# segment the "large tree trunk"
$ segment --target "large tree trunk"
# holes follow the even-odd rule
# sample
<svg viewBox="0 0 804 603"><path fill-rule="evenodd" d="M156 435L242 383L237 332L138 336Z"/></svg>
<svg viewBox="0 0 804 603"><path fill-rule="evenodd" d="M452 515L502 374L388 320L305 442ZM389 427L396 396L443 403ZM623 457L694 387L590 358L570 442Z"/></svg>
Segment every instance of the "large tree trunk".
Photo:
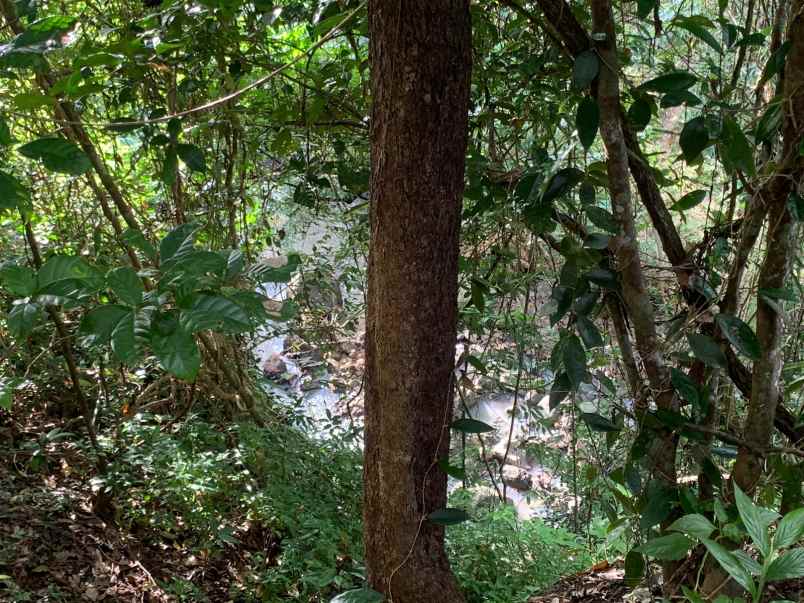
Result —
<svg viewBox="0 0 804 603"><path fill-rule="evenodd" d="M369 584L396 603L462 601L443 547L444 529L426 520L424 516L446 504L446 476L435 463L448 452L452 403L452 374L455 350L457 306L458 241L464 173L471 66L471 31L468 0L376 0L369 2L370 51L373 96L372 127L371 234L366 345L366 403L364 537Z"/></svg>

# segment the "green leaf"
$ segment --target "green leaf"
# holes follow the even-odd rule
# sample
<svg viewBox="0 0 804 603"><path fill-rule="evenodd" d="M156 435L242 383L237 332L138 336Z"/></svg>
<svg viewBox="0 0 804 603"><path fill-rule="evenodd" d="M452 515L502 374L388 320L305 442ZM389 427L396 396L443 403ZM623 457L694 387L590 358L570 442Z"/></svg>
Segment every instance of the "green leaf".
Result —
<svg viewBox="0 0 804 603"><path fill-rule="evenodd" d="M204 155L200 148L191 144L176 144L176 151L178 155L191 171L202 173L206 172L206 165Z"/></svg>
<svg viewBox="0 0 804 603"><path fill-rule="evenodd" d="M604 288L611 289L617 289L618 285L617 277L615 273L609 270L602 268L593 268L585 273L584 276L588 281Z"/></svg>
<svg viewBox="0 0 804 603"><path fill-rule="evenodd" d="M779 549L789 547L797 543L804 535L804 508L800 508L786 514L780 522L775 533L773 543L775 548Z"/></svg>
<svg viewBox="0 0 804 603"><path fill-rule="evenodd" d="M16 265L8 265L0 268L0 283L13 294L24 297L28 297L34 294L36 287L36 274L28 267Z"/></svg>
<svg viewBox="0 0 804 603"><path fill-rule="evenodd" d="M593 322L585 316L579 315L576 319L576 327L585 347L590 349L603 346L604 342L602 336Z"/></svg>
<svg viewBox="0 0 804 603"><path fill-rule="evenodd" d="M346 591L331 599L330 603L381 603L384 601L384 597L380 592L365 588Z"/></svg>
<svg viewBox="0 0 804 603"><path fill-rule="evenodd" d="M595 206L587 206L585 211L590 221L596 226L611 234L617 234L619 231L619 224L613 215L605 209Z"/></svg>
<svg viewBox="0 0 804 603"><path fill-rule="evenodd" d="M38 304L25 302L13 305L11 310L7 316L6 321L9 332L16 338L23 339L30 335L39 320L41 313L41 306Z"/></svg>
<svg viewBox="0 0 804 603"><path fill-rule="evenodd" d="M160 243L159 256L163 269L165 264L173 260L177 260L194 250L195 235L199 229L199 225L194 223L186 223L177 227L168 234Z"/></svg>
<svg viewBox="0 0 804 603"><path fill-rule="evenodd" d="M456 508L446 508L434 511L428 514L427 518L430 522L441 525L455 525L470 520L470 517L465 510Z"/></svg>
<svg viewBox="0 0 804 603"><path fill-rule="evenodd" d="M697 77L688 72L678 71L664 74L648 81L639 86L640 89L662 93L666 93L688 89L697 82Z"/></svg>
<svg viewBox="0 0 804 603"><path fill-rule="evenodd" d="M592 146L598 131L600 116L599 108L597 103L594 98L587 96L582 99L578 106L576 117L576 126L578 133L579 139L584 148L588 149Z"/></svg>
<svg viewBox="0 0 804 603"><path fill-rule="evenodd" d="M634 549L634 550L629 551L625 558L625 574L624 579L626 586L633 588L638 586L645 574L646 565L644 557L642 554Z"/></svg>
<svg viewBox="0 0 804 603"><path fill-rule="evenodd" d="M726 115L723 120L723 125L721 135L721 143L722 157L724 164L728 171L736 169L751 177L755 176L756 172L752 146L733 117Z"/></svg>
<svg viewBox="0 0 804 603"><path fill-rule="evenodd" d="M272 259L256 266L251 272L251 276L260 283L270 282L275 283L285 283L290 281L294 272L299 266L301 262L301 257L296 253L289 253L286 257L270 258Z"/></svg>
<svg viewBox="0 0 804 603"><path fill-rule="evenodd" d="M31 46L54 40L58 40L63 34L71 29L75 24L77 20L73 17L61 15L55 15L36 20L26 27L25 31L17 36L13 41L13 45L18 48L27 46Z"/></svg>
<svg viewBox="0 0 804 603"><path fill-rule="evenodd" d="M5 210L15 210L19 209L25 211L30 206L29 194L28 190L13 176L0 170L0 211Z"/></svg>
<svg viewBox="0 0 804 603"><path fill-rule="evenodd" d="M14 377L6 378L8 377L0 377L0 407L10 411L13 403L13 395L16 388L22 383L21 379Z"/></svg>
<svg viewBox="0 0 804 603"><path fill-rule="evenodd" d="M187 381L193 381L198 373L201 361L200 353L196 342L192 334L186 330L181 324L177 323L166 334L157 326L152 327L151 340L151 347L162 368L180 379Z"/></svg>
<svg viewBox="0 0 804 603"><path fill-rule="evenodd" d="M551 177L543 194L540 200L540 205L547 206L555 199L560 197L566 194L583 179L584 173L578 169L569 167L561 169Z"/></svg>
<svg viewBox="0 0 804 603"><path fill-rule="evenodd" d="M55 255L48 259L38 272L37 277L38 284L36 289L41 290L50 285L59 281L72 280L81 281L88 289L95 290L99 289L103 283L103 278L100 272L81 258L77 256Z"/></svg>
<svg viewBox="0 0 804 603"><path fill-rule="evenodd" d="M456 420L451 424L451 428L464 433L477 434L496 431L494 427L488 424L478 420L470 418L462 418Z"/></svg>
<svg viewBox="0 0 804 603"><path fill-rule="evenodd" d="M251 324L248 315L242 307L227 298L218 295L198 294L190 309L182 314L182 320L187 330L193 333L203 330L210 330L236 334L251 330Z"/></svg>
<svg viewBox="0 0 804 603"><path fill-rule="evenodd" d="M670 531L680 532L698 538L709 538L716 528L705 516L696 513L683 516L671 524L667 529Z"/></svg>
<svg viewBox="0 0 804 603"><path fill-rule="evenodd" d="M573 390L577 390L580 384L588 380L588 375L586 363L586 354L579 338L574 335L570 335L567 339L563 349L563 361L565 369Z"/></svg>
<svg viewBox="0 0 804 603"><path fill-rule="evenodd" d="M561 401L565 399L570 392L572 387L566 372L561 372L555 378L549 394L549 407L551 411L559 405Z"/></svg>
<svg viewBox="0 0 804 603"><path fill-rule="evenodd" d="M688 588L688 587L683 585L681 586L683 594L687 597L689 603L707 603L702 596Z"/></svg>
<svg viewBox="0 0 804 603"><path fill-rule="evenodd" d="M786 61L786 57L792 45L792 40L787 40L772 54L765 66L761 77L759 81L756 85L756 89L760 89L769 79L778 73L782 73Z"/></svg>
<svg viewBox="0 0 804 603"><path fill-rule="evenodd" d="M770 552L770 543L768 529L769 525L774 519L775 514L771 514L757 507L735 482L734 487L735 499L739 513L746 530L763 557L767 557Z"/></svg>
<svg viewBox="0 0 804 603"><path fill-rule="evenodd" d="M76 176L84 173L90 169L92 165L88 156L75 144L65 139L56 137L40 138L18 148L18 152L24 156L33 159L42 161L44 166L49 170Z"/></svg>
<svg viewBox="0 0 804 603"><path fill-rule="evenodd" d="M804 577L804 548L796 548L786 552L772 562L767 571L766 578L769 581L789 580Z"/></svg>
<svg viewBox="0 0 804 603"><path fill-rule="evenodd" d="M580 413L580 417L592 431L609 433L621 431L621 427L602 415L595 413L588 413L584 412Z"/></svg>
<svg viewBox="0 0 804 603"><path fill-rule="evenodd" d="M671 534L652 539L635 550L651 557L662 560L679 560L685 558L687 553L694 543L692 540L681 534Z"/></svg>
<svg viewBox="0 0 804 603"><path fill-rule="evenodd" d="M662 98L659 105L664 108L676 107L685 104L689 106L697 106L701 105L703 101L697 96L687 90L680 90L667 93Z"/></svg>
<svg viewBox="0 0 804 603"><path fill-rule="evenodd" d="M637 0L637 14L640 19L646 19L657 6L658 0Z"/></svg>
<svg viewBox="0 0 804 603"><path fill-rule="evenodd" d="M13 138L11 134L10 130L6 121L1 115L0 118L0 146L8 146L13 142Z"/></svg>
<svg viewBox="0 0 804 603"><path fill-rule="evenodd" d="M706 122L703 116L698 116L688 121L684 126L680 135L679 141L685 160L689 163L697 159L701 153L709 145L709 134Z"/></svg>
<svg viewBox="0 0 804 603"><path fill-rule="evenodd" d="M671 513L674 502L677 497L676 492L672 489L664 485L657 480L653 480L648 485L644 494L644 504L641 510L640 522L640 526L643 530L647 530L665 520Z"/></svg>
<svg viewBox="0 0 804 603"><path fill-rule="evenodd" d="M695 382L689 377L681 371L675 368L671 368L671 383L678 393L680 397L691 404L696 407L700 406L701 399L699 390Z"/></svg>
<svg viewBox="0 0 804 603"><path fill-rule="evenodd" d="M760 345L758 340L752 329L744 322L736 316L721 313L716 316L716 321L724 335L737 351L754 361L760 358Z"/></svg>
<svg viewBox="0 0 804 603"><path fill-rule="evenodd" d="M121 240L128 245L143 252L151 261L155 261L157 258L156 248L148 241L140 230L129 228L121 235Z"/></svg>
<svg viewBox="0 0 804 603"><path fill-rule="evenodd" d="M589 233L584 240L584 247L597 250L607 249L611 238L610 236L602 233Z"/></svg>
<svg viewBox="0 0 804 603"><path fill-rule="evenodd" d="M747 590L753 594L755 587L752 577L734 555L717 542L704 538L702 541L709 552L727 572L731 577Z"/></svg>
<svg viewBox="0 0 804 603"><path fill-rule="evenodd" d="M637 131L641 131L645 129L649 123L652 116L652 111L650 102L642 98L638 98L630 107L627 114L628 120L634 127Z"/></svg>
<svg viewBox="0 0 804 603"><path fill-rule="evenodd" d="M672 205L670 209L678 211L682 211L690 209L698 205L707 197L708 190L698 189L684 195L678 201Z"/></svg>
<svg viewBox="0 0 804 603"><path fill-rule="evenodd" d="M714 368L728 368L728 364L725 356L716 341L707 335L699 334L690 334L686 337L694 355L705 364Z"/></svg>
<svg viewBox="0 0 804 603"><path fill-rule="evenodd" d="M677 17L672 24L686 30L703 41L716 51L718 54L722 53L722 47L712 33L706 28L704 24L708 19L702 21L699 15L691 17Z"/></svg>
<svg viewBox="0 0 804 603"><path fill-rule="evenodd" d="M143 283L133 268L125 266L111 270L106 277L107 282L109 286L120 299L123 302L130 305L137 305L141 303L144 290Z"/></svg>
<svg viewBox="0 0 804 603"><path fill-rule="evenodd" d="M456 479L461 480L466 479L466 472L463 468L454 466L449 463L449 459L446 458L438 460L438 464L439 468L446 474Z"/></svg>
<svg viewBox="0 0 804 603"><path fill-rule="evenodd" d="M172 145L166 150L160 176L160 180L167 186L170 187L175 183L176 179L178 164L178 156L176 150Z"/></svg>
<svg viewBox="0 0 804 603"><path fill-rule="evenodd" d="M121 319L126 315L130 313L130 309L124 306L120 305L109 304L96 307L89 311L84 317L81 322L80 331L88 335L89 345L103 345L109 342L113 331Z"/></svg>
<svg viewBox="0 0 804 603"><path fill-rule="evenodd" d="M579 54L576 58L573 68L572 81L575 88L581 90L587 88L598 75L600 67L599 59L596 53L590 49Z"/></svg>
<svg viewBox="0 0 804 603"><path fill-rule="evenodd" d="M133 310L129 310L127 314L120 319L111 334L111 344L112 350L117 358L125 365L132 366L136 363L140 356L140 352L137 340L136 330L137 324L137 316Z"/></svg>

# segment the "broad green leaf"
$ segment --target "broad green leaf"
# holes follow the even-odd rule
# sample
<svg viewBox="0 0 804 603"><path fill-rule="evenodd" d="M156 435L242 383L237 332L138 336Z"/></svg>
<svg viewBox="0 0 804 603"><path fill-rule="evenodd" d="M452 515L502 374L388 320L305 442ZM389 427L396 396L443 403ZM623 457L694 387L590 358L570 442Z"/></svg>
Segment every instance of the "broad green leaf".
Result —
<svg viewBox="0 0 804 603"><path fill-rule="evenodd" d="M696 357L707 365L714 368L727 368L728 364L725 356L716 341L707 335L699 334L689 334L687 337L691 350Z"/></svg>
<svg viewBox="0 0 804 603"><path fill-rule="evenodd" d="M428 514L427 518L430 522L445 526L458 524L470 520L470 517L465 510L456 508L446 508L434 511Z"/></svg>
<svg viewBox="0 0 804 603"><path fill-rule="evenodd" d="M737 560L750 575L755 576L761 574L762 568L757 561L746 552L740 549L736 549L731 552Z"/></svg>
<svg viewBox="0 0 804 603"><path fill-rule="evenodd" d="M604 288L611 289L617 289L618 285L617 275L612 271L602 268L593 268L585 273L584 276L588 281Z"/></svg>
<svg viewBox="0 0 804 603"><path fill-rule="evenodd" d="M767 557L770 552L770 544L768 528L774 517L765 510L760 509L735 483L734 487L735 499L740 516L747 532L763 557Z"/></svg>
<svg viewBox="0 0 804 603"><path fill-rule="evenodd" d="M796 548L786 552L772 562L765 577L769 581L774 581L796 579L804 577L804 548Z"/></svg>
<svg viewBox="0 0 804 603"><path fill-rule="evenodd" d="M155 261L157 257L156 249L154 247L145 237L141 231L130 228L123 232L121 239L130 246L143 252L151 261Z"/></svg>
<svg viewBox="0 0 804 603"><path fill-rule="evenodd" d="M611 240L611 236L603 233L589 233L584 240L584 247L597 250L607 249Z"/></svg>
<svg viewBox="0 0 804 603"><path fill-rule="evenodd" d="M670 531L680 532L696 538L709 538L716 527L704 516L696 513L683 516L671 524L667 529Z"/></svg>
<svg viewBox="0 0 804 603"><path fill-rule="evenodd" d="M462 418L456 420L451 424L451 428L464 433L477 434L489 432L493 432L495 428L488 424L478 420L470 418Z"/></svg>
<svg viewBox="0 0 804 603"><path fill-rule="evenodd" d="M578 333L583 341L584 345L588 350L596 347L600 347L604 345L603 339L595 324L590 319L580 314L576 319L576 326Z"/></svg>
<svg viewBox="0 0 804 603"><path fill-rule="evenodd" d="M647 486L644 492L644 503L641 510L640 525L643 530L647 530L665 520L671 513L677 494L674 490L654 479Z"/></svg>
<svg viewBox="0 0 804 603"><path fill-rule="evenodd" d="M627 115L629 122L634 126L637 131L641 131L645 129L649 123L652 116L651 104L646 100L642 98L638 98L629 108Z"/></svg>
<svg viewBox="0 0 804 603"><path fill-rule="evenodd" d="M179 157L191 171L202 173L206 172L206 165L203 152L197 146L190 144L176 144L176 151Z"/></svg>
<svg viewBox="0 0 804 603"><path fill-rule="evenodd" d="M680 397L694 406L699 407L701 400L699 389L693 380L681 371L675 368L671 368L671 383L678 393Z"/></svg>
<svg viewBox="0 0 804 603"><path fill-rule="evenodd" d="M586 95L579 104L576 115L576 126L578 133L579 139L584 148L588 149L592 146L598 131L600 116L598 105L594 98Z"/></svg>
<svg viewBox="0 0 804 603"><path fill-rule="evenodd" d="M287 256L283 257L272 258L254 267L251 272L251 276L261 283L271 282L274 283L285 283L290 281L293 274L299 266L301 262L301 258L299 254L290 252Z"/></svg>
<svg viewBox="0 0 804 603"><path fill-rule="evenodd" d="M243 308L227 298L218 295L198 294L190 309L182 313L182 320L187 330L193 333L203 330L210 330L231 333L241 333L251 330L251 324L248 315Z"/></svg>
<svg viewBox="0 0 804 603"><path fill-rule="evenodd" d="M200 352L192 333L188 332L181 324L176 324L170 333L162 333L158 327L152 328L151 339L151 347L162 368L180 379L187 381L193 381L198 373L201 361Z"/></svg>
<svg viewBox="0 0 804 603"><path fill-rule="evenodd" d="M800 508L786 514L779 523L773 539L774 548L787 548L797 543L804 535L804 508Z"/></svg>
<svg viewBox="0 0 804 603"><path fill-rule="evenodd" d="M578 194L579 199L583 205L594 205L596 200L596 190L594 184L588 181L585 181L581 183Z"/></svg>
<svg viewBox="0 0 804 603"><path fill-rule="evenodd" d="M707 603L703 597L686 586L682 585L681 587L684 595L690 603Z"/></svg>
<svg viewBox="0 0 804 603"><path fill-rule="evenodd" d="M162 165L160 179L166 186L170 187L175 183L176 179L178 164L178 157L177 152L174 146L170 146L165 152L165 156Z"/></svg>
<svg viewBox="0 0 804 603"><path fill-rule="evenodd" d="M672 205L670 209L678 211L684 211L692 208L698 205L706 198L708 191L702 189L698 189L684 195L678 201Z"/></svg>
<svg viewBox="0 0 804 603"><path fill-rule="evenodd" d="M570 392L572 388L569 378L566 372L561 372L555 378L549 394L549 407L551 411L559 405L561 401L565 399Z"/></svg>
<svg viewBox="0 0 804 603"><path fill-rule="evenodd" d="M723 120L723 125L721 135L721 142L722 158L725 166L729 171L736 169L751 177L755 176L756 172L752 146L733 117L726 115Z"/></svg>
<svg viewBox="0 0 804 603"><path fill-rule="evenodd" d="M11 132L7 123L5 119L0 115L0 146L8 146L13 142L13 138Z"/></svg>
<svg viewBox="0 0 804 603"><path fill-rule="evenodd" d="M117 358L125 365L133 366L140 357L140 351L137 340L137 316L133 310L129 310L127 314L122 317L117 324L111 334L111 348Z"/></svg>
<svg viewBox="0 0 804 603"><path fill-rule="evenodd" d="M73 28L77 20L73 17L61 15L55 15L36 20L26 27L24 32L18 35L12 42L15 47L22 47L36 45L45 42L57 40L66 32Z"/></svg>
<svg viewBox="0 0 804 603"><path fill-rule="evenodd" d="M8 265L0 268L0 284L9 291L14 294L19 296L26 297L33 295L36 289L36 275L33 270L25 266L13 265Z"/></svg>
<svg viewBox="0 0 804 603"><path fill-rule="evenodd" d="M30 203L28 190L13 176L0 170L0 211L7 210L27 209Z"/></svg>
<svg viewBox="0 0 804 603"><path fill-rule="evenodd" d="M6 322L9 332L16 338L23 339L30 335L41 316L41 305L34 303L25 302L13 305L11 311L7 314Z"/></svg>
<svg viewBox="0 0 804 603"><path fill-rule="evenodd" d="M540 200L540 205L547 206L555 199L569 193L571 189L583 180L584 173L578 169L569 167L561 169L551 177Z"/></svg>
<svg viewBox="0 0 804 603"><path fill-rule="evenodd" d="M689 163L697 159L701 153L709 144L709 134L706 122L703 116L698 116L688 121L684 126L680 135L679 142L685 160Z"/></svg>
<svg viewBox="0 0 804 603"><path fill-rule="evenodd" d="M774 100L770 104L757 123L754 133L754 137L757 142L771 142L781 126L783 118L782 103L778 100Z"/></svg>
<svg viewBox="0 0 804 603"><path fill-rule="evenodd" d="M668 108L680 106L685 104L692 107L701 105L703 101L699 97L687 90L680 90L667 93L662 98L659 105L663 108Z"/></svg>
<svg viewBox="0 0 804 603"><path fill-rule="evenodd" d="M466 479L466 473L464 469L460 467L454 466L449 463L449 459L444 458L438 461L439 468L446 474L455 479L462 480Z"/></svg>
<svg viewBox="0 0 804 603"><path fill-rule="evenodd" d="M646 567L645 559L641 553L635 550L630 550L625 558L625 574L624 578L626 586L633 588L638 586L644 576Z"/></svg>
<svg viewBox="0 0 804 603"><path fill-rule="evenodd" d="M82 282L87 289L96 290L102 286L103 278L100 272L81 258L77 256L55 255L48 259L38 272L37 277L37 290L41 291L47 286L59 281L74 280Z"/></svg>
<svg viewBox="0 0 804 603"><path fill-rule="evenodd" d="M619 224L613 215L608 211L602 208L595 206L589 206L585 208L587 216L592 223L596 226L611 234L617 234L619 231Z"/></svg>
<svg viewBox="0 0 804 603"><path fill-rule="evenodd" d="M113 331L121 319L126 315L130 313L130 309L121 305L108 304L96 307L89 311L84 317L81 322L80 329L81 332L88 335L90 345L103 345L109 342Z"/></svg>
<svg viewBox="0 0 804 603"><path fill-rule="evenodd" d="M380 593L370 589L365 588L361 589L356 589L343 592L330 600L330 603L382 603L384 600L384 596Z"/></svg>
<svg viewBox="0 0 804 603"><path fill-rule="evenodd" d="M163 267L165 263L179 258L193 251L194 247L195 235L199 229L199 225L194 223L186 223L177 227L168 234L160 243L159 257Z"/></svg>
<svg viewBox="0 0 804 603"><path fill-rule="evenodd" d="M736 316L721 313L716 316L716 320L722 332L736 350L752 360L757 360L760 356L760 345L758 340L752 329L744 322Z"/></svg>
<svg viewBox="0 0 804 603"><path fill-rule="evenodd" d="M44 166L49 170L76 176L84 173L92 167L89 157L75 144L65 139L56 137L49 137L35 140L18 148L18 152L24 156L33 159L42 161Z"/></svg>
<svg viewBox="0 0 804 603"><path fill-rule="evenodd" d="M646 19L657 6L658 0L637 0L637 14L640 19Z"/></svg>
<svg viewBox="0 0 804 603"><path fill-rule="evenodd" d="M756 85L756 88L759 89L773 76L783 71L787 55L792 45L792 40L787 40L771 55L763 70L762 75L759 81Z"/></svg>
<svg viewBox="0 0 804 603"><path fill-rule="evenodd" d="M712 33L707 29L706 24L707 19L701 19L700 16L694 16L692 17L678 17L673 21L673 25L686 30L706 43L718 53L722 53L722 47Z"/></svg>
<svg viewBox="0 0 804 603"><path fill-rule="evenodd" d="M586 353L579 338L574 335L570 335L567 339L563 349L563 363L573 390L577 390L580 384L588 380L588 375L586 361Z"/></svg>
<svg viewBox="0 0 804 603"><path fill-rule="evenodd" d="M573 69L572 81L575 88L581 90L587 88L598 75L600 68L599 58L593 50L588 50L581 53L576 57Z"/></svg>
<svg viewBox="0 0 804 603"><path fill-rule="evenodd" d="M755 586L751 576L748 572L734 555L717 542L705 538L701 540L709 552L735 581L753 594Z"/></svg>
<svg viewBox="0 0 804 603"><path fill-rule="evenodd" d="M682 534L671 534L652 539L634 550L656 559L663 560L679 560L685 558L689 549L693 546L694 542Z"/></svg>
<svg viewBox="0 0 804 603"><path fill-rule="evenodd" d="M143 283L133 268L126 266L114 269L107 273L106 279L109 286L120 299L123 302L130 305L137 305L141 303L144 290Z"/></svg>
<svg viewBox="0 0 804 603"><path fill-rule="evenodd" d="M622 428L609 419L597 413L585 413L580 413L580 417L592 431L601 432L619 432Z"/></svg>
<svg viewBox="0 0 804 603"><path fill-rule="evenodd" d="M667 93L687 89L697 82L697 77L688 72L678 71L664 74L648 81L639 86L640 89L662 93Z"/></svg>

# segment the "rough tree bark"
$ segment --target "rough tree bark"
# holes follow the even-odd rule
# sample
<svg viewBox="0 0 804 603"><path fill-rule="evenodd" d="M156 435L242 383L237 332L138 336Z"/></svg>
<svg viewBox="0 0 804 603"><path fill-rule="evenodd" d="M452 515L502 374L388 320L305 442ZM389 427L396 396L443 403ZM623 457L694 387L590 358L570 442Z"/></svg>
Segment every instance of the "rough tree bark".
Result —
<svg viewBox="0 0 804 603"><path fill-rule="evenodd" d="M797 0L793 2L787 38L793 43L786 58L782 106L785 112L782 157L788 160L792 157L791 172L776 175L770 195L761 199L767 210L768 220L765 257L760 270L758 285L759 289L777 289L785 287L791 263L797 249L795 236L796 232L788 206L788 197L804 171L804 158L800 157L798 150L804 135L804 0ZM777 406L780 396L779 381L782 365L782 340L784 333L783 317L776 305L770 303L760 294L757 301L756 330L760 345L760 357L754 364L748 416L745 426L744 439L748 445L740 448L733 475L735 483L745 490L752 490L763 473L763 459L755 451L769 446Z"/></svg>
<svg viewBox="0 0 804 603"><path fill-rule="evenodd" d="M425 520L425 515L446 505L446 476L434 462L447 454L452 406L452 375L456 342L458 245L468 119L471 61L471 30L468 0L375 0L368 2L373 101L371 125L371 240L366 345L366 403L364 537L369 584L396 603L428 601L450 602L463 600L450 569L443 545L444 529Z"/></svg>

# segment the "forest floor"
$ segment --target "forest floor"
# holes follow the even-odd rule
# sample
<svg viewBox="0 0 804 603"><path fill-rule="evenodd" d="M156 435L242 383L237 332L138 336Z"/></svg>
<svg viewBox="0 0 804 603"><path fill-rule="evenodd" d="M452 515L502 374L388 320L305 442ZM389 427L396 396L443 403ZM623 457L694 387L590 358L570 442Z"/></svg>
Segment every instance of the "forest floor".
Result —
<svg viewBox="0 0 804 603"><path fill-rule="evenodd" d="M0 497L0 601L72 602L83 601L165 602L195 600L171 591L177 577L200 585L210 601L229 601L229 587L252 550L257 550L265 544L257 541L252 548L244 538L231 554L207 560L196 557L179 542L156 542L152 533L137 534L118 528L111 516L113 507L93 509L93 497L89 483L93 470L83 455L69 444L49 443L46 450L21 452L5 445L10 439L9 430L0 429ZM44 465L37 472L30 469L31 454L41 454ZM36 427L42 436L56 425L41 422Z"/></svg>
<svg viewBox="0 0 804 603"><path fill-rule="evenodd" d="M114 504L99 509L90 485L94 470L83 453L68 440L55 439L38 448L17 449L13 440L22 436L43 442L57 425L51 420L36 414L21 432L0 424L0 601L73 602L86 601L167 603L181 601L238 602L229 595L232 585L239 584L252 556L272 547L269 533L241 533L225 554L203 559L178 540L161 539L158 534L145 528L136 532L118 527L114 519ZM605 603L612 602L647 603L660 599L658 589L630 589L624 584L622 564L602 562L587 570L562 578L545 593L532 597L528 603ZM804 601L804 580L770 585L765 601ZM182 585L195 585L194 592L182 591ZM39 457L36 465L31 462L34 455Z"/></svg>

